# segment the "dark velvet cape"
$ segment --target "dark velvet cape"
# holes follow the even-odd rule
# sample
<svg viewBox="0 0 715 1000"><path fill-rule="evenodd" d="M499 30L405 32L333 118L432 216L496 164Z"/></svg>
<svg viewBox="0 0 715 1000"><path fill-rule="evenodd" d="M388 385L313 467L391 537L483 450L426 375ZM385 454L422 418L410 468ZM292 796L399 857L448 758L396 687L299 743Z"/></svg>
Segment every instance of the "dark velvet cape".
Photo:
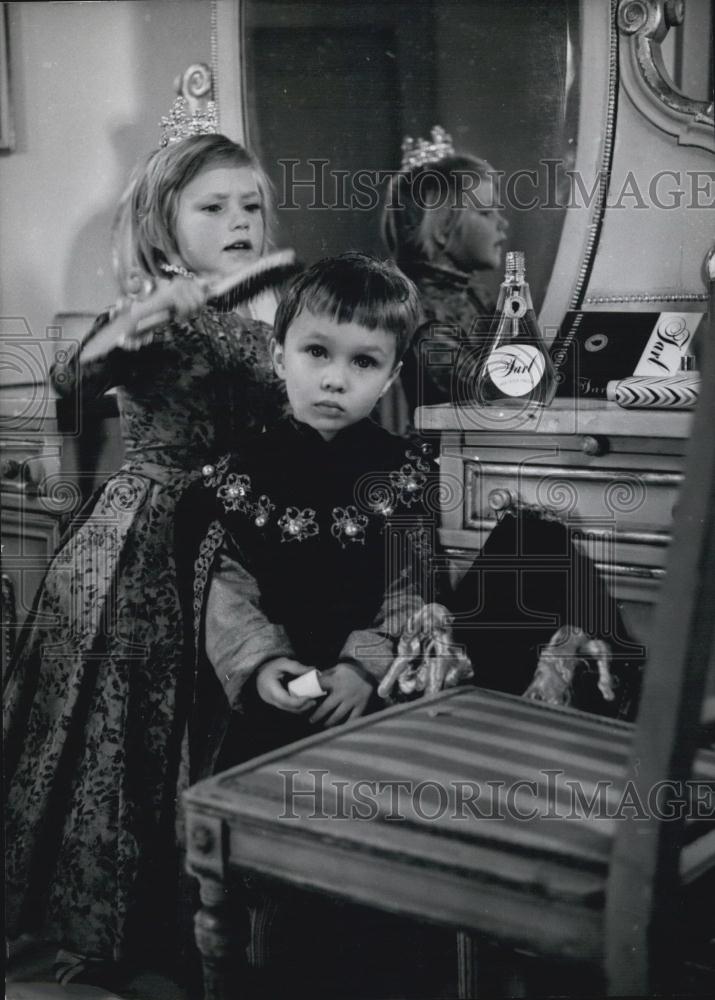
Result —
<svg viewBox="0 0 715 1000"><path fill-rule="evenodd" d="M203 478L186 491L177 515L176 547L188 650L192 650L196 682L192 720L192 779L211 769L232 716L246 709L242 695L250 679L240 671L222 687L205 655L206 601L217 556L228 544L259 587L261 614L284 628L297 660L322 670L354 656L346 647L351 635L373 637L379 652L358 664L378 680L393 658L398 637L416 603L431 599L429 570L425 570L437 529L439 509L430 510L430 497L436 497L437 476L428 445L395 436L368 420L343 430L329 443L309 427L290 419L261 435L246 437L231 456L205 469Z"/></svg>

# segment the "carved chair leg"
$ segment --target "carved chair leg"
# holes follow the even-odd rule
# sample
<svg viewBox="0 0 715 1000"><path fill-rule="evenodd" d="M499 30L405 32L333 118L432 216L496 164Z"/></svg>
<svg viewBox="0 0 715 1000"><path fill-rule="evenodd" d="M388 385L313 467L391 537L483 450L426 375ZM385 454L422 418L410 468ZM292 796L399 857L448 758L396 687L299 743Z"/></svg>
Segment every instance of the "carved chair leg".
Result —
<svg viewBox="0 0 715 1000"><path fill-rule="evenodd" d="M478 997L478 947L473 935L458 930L456 939L457 951L457 989L459 1000L471 1000Z"/></svg>
<svg viewBox="0 0 715 1000"><path fill-rule="evenodd" d="M194 917L195 939L202 961L204 1000L241 1000L248 997L250 991L248 965L245 950L247 938L247 927L238 927L238 900L229 899L228 891L220 881L199 875L201 907Z"/></svg>
<svg viewBox="0 0 715 1000"><path fill-rule="evenodd" d="M491 1000L498 997L511 998L528 996L528 979L523 957L490 941L479 939L466 932L460 931L457 935L457 994L460 1000L479 1000L482 996Z"/></svg>

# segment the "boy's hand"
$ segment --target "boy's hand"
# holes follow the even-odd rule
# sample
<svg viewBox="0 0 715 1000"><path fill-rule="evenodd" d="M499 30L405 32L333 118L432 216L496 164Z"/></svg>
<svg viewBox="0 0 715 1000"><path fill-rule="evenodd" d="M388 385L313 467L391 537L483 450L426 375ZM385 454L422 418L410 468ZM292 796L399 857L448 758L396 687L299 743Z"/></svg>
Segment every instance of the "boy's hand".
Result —
<svg viewBox="0 0 715 1000"><path fill-rule="evenodd" d="M335 666L320 673L320 684L328 693L318 708L310 717L310 723L322 723L326 729L359 716L364 712L373 691L373 684L357 669L347 663L339 663Z"/></svg>
<svg viewBox="0 0 715 1000"><path fill-rule="evenodd" d="M278 657L263 664L258 670L256 676L256 689L261 699L268 704L281 710L297 714L304 712L315 705L315 699L292 695L285 686L285 677L293 677L309 672L311 668L286 657Z"/></svg>

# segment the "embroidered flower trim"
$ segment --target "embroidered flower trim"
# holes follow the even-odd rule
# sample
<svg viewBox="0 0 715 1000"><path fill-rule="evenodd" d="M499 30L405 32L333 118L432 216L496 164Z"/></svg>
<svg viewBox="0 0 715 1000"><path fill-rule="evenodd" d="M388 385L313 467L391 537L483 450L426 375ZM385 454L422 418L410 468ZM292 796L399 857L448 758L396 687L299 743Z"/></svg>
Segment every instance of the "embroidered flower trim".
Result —
<svg viewBox="0 0 715 1000"><path fill-rule="evenodd" d="M359 514L355 506L351 505L345 508L337 507L332 510L333 521L331 528L331 534L340 541L343 548L348 544L354 542L365 544L365 533L368 522L367 515Z"/></svg>
<svg viewBox="0 0 715 1000"><path fill-rule="evenodd" d="M224 538L225 532L219 521L215 520L210 525L206 535L201 543L198 556L194 562L193 607L195 636L199 637L203 601L209 573L216 552L222 543Z"/></svg>
<svg viewBox="0 0 715 1000"><path fill-rule="evenodd" d="M409 463L405 463L398 472L390 472L390 480L396 491L398 501L407 506L411 506L421 499L427 479L425 472L420 470L420 464L413 465Z"/></svg>
<svg viewBox="0 0 715 1000"><path fill-rule="evenodd" d="M275 505L271 502L268 496L264 494L260 496L253 508L252 512L254 516L254 522L257 527L262 528L266 526L270 517L271 512L275 509Z"/></svg>
<svg viewBox="0 0 715 1000"><path fill-rule="evenodd" d="M201 472L205 486L208 488L219 486L222 481L229 463L229 455L224 455L217 461L215 465L209 463L203 466Z"/></svg>
<svg viewBox="0 0 715 1000"><path fill-rule="evenodd" d="M379 496L370 503L370 507L374 514L379 515L386 520L394 514L397 500L394 491L390 488L380 488L379 492Z"/></svg>
<svg viewBox="0 0 715 1000"><path fill-rule="evenodd" d="M320 528L315 520L315 510L310 508L300 511L295 507L288 507L285 512L278 521L278 525L281 529L282 533L281 541L303 541L310 537L318 534Z"/></svg>
<svg viewBox="0 0 715 1000"><path fill-rule="evenodd" d="M410 449L404 454L408 461L400 467L400 471L389 473L390 481L396 492L396 501L409 507L421 500L427 480L427 473L431 472L431 467L423 456L429 456L432 447L426 443L419 446L419 453ZM381 513L385 516L390 516L393 510L386 511L391 506L383 501Z"/></svg>
<svg viewBox="0 0 715 1000"><path fill-rule="evenodd" d="M217 496L221 501L226 512L235 511L240 511L244 513L250 513L254 507L249 499L251 484L249 476L230 473L226 479L226 483L217 490Z"/></svg>

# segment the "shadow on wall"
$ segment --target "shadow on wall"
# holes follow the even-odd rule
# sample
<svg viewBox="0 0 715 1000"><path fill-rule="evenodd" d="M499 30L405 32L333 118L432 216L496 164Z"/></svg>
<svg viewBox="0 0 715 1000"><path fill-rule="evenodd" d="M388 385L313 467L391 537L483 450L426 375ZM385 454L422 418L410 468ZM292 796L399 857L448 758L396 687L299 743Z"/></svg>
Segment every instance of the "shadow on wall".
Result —
<svg viewBox="0 0 715 1000"><path fill-rule="evenodd" d="M135 125L124 125L111 132L112 145L115 152L114 165L115 179L112 184L113 195L108 196L101 208L90 215L78 230L68 253L64 283L64 300L82 307L96 300L96 284L111 288L110 297L103 307L108 307L113 304L118 293L113 274L111 259L111 229L118 202L138 157L135 153L138 131Z"/></svg>
<svg viewBox="0 0 715 1000"><path fill-rule="evenodd" d="M133 168L159 146L161 117L167 113L175 96L175 81L191 63L210 61L210 5L189 0L142 0L124 4L130 24L132 78L125 81L117 80L117 86L130 86L133 97L131 119L113 127L110 119L107 123L113 154L111 164L110 192L103 204L82 223L68 255L64 283L64 300L74 310L87 308L88 303L96 302L96 282L111 290L111 299L102 305L111 305L117 293L111 262L111 228L119 199L129 180ZM114 70L109 52L107 74Z"/></svg>

